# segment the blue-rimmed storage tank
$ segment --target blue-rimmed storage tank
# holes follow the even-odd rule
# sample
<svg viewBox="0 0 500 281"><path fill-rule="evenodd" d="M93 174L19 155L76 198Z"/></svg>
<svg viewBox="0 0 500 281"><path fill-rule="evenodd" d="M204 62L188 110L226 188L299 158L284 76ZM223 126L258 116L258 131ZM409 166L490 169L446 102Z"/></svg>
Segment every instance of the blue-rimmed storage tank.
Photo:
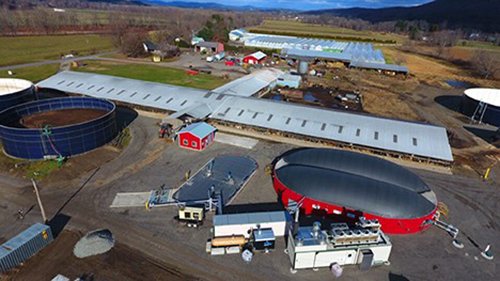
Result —
<svg viewBox="0 0 500 281"><path fill-rule="evenodd" d="M21 79L7 78L0 78L0 112L8 108L25 102L35 100L35 88L33 84L29 81Z"/></svg>
<svg viewBox="0 0 500 281"><path fill-rule="evenodd" d="M0 136L3 146L4 152L11 157L34 160L39 159L54 158L59 156L68 157L84 153L99 147L109 142L115 138L118 131L116 121L116 108L115 104L107 100L88 97L65 97L40 100L29 102L15 106L0 112Z"/></svg>

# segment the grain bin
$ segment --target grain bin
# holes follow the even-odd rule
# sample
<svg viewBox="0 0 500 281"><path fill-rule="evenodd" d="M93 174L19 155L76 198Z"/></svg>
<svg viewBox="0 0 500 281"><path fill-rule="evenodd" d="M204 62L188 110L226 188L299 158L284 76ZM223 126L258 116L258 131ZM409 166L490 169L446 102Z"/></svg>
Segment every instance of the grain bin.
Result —
<svg viewBox="0 0 500 281"><path fill-rule="evenodd" d="M44 248L53 240L52 232L49 226L41 223L36 223L27 229L0 246L0 272L4 273L24 262Z"/></svg>
<svg viewBox="0 0 500 281"><path fill-rule="evenodd" d="M309 66L307 61L300 61L299 64L298 71L299 73L305 75L303 74L307 74L308 70L308 68Z"/></svg>

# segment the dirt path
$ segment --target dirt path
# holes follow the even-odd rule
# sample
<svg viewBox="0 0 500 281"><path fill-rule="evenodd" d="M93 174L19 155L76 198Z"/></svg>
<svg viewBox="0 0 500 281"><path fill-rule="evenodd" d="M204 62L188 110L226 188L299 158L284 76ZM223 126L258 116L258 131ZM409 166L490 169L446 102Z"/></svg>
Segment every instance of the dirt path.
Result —
<svg viewBox="0 0 500 281"><path fill-rule="evenodd" d="M166 280L179 281L200 280L190 275L180 272L178 268L169 264L160 263L132 249L123 243L119 243L110 251L102 255L80 259L75 257L72 252L74 246L81 236L80 233L65 231L50 245L39 254L24 264L22 269L4 280L50 280L58 274L61 274L73 280L83 276L92 277L96 280L119 280L128 281L143 280L147 276L148 280Z"/></svg>

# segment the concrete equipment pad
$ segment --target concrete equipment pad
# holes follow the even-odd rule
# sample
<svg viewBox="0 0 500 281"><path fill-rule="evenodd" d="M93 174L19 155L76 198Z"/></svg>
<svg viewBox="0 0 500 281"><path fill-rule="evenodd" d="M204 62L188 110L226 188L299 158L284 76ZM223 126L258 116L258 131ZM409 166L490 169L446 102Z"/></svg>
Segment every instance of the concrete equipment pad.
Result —
<svg viewBox="0 0 500 281"><path fill-rule="evenodd" d="M117 193L111 205L110 204L110 208L129 207L145 207L146 202L148 201L150 197L152 192L131 192L129 193Z"/></svg>
<svg viewBox="0 0 500 281"><path fill-rule="evenodd" d="M248 149L252 149L258 142L258 140L251 138L239 136L218 132L216 136L215 141L225 144L241 147Z"/></svg>

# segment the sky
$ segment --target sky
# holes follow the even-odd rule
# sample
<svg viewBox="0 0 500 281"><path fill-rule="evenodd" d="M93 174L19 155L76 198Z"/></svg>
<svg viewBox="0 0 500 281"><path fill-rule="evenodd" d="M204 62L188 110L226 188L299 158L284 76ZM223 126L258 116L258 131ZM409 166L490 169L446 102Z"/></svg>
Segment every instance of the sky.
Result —
<svg viewBox="0 0 500 281"><path fill-rule="evenodd" d="M261 8L283 8L288 9L311 10L358 7L375 8L398 6L414 6L433 1L431 0L235 0L210 0L206 1L198 0L180 0L184 2L212 2L226 5L239 6L249 5ZM166 2L173 1L175 0L162 0Z"/></svg>

